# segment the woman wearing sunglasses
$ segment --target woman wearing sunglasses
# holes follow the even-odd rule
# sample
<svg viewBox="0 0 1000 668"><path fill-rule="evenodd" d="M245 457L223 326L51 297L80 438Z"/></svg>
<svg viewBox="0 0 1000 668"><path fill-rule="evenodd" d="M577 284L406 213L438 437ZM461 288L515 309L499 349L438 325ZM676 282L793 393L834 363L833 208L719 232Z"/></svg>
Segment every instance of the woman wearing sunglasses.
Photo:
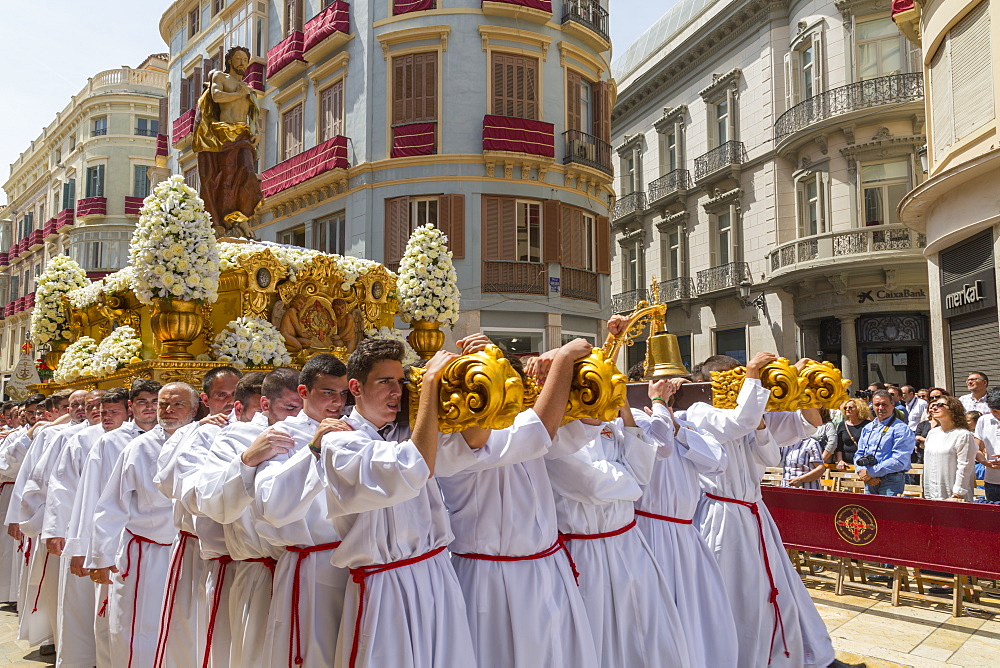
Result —
<svg viewBox="0 0 1000 668"><path fill-rule="evenodd" d="M924 445L924 498L957 501L972 501L975 478L974 470L975 458L978 448L974 438L968 428L966 413L962 404L956 397L942 396L932 400L928 408L930 415L938 423L927 435Z"/></svg>

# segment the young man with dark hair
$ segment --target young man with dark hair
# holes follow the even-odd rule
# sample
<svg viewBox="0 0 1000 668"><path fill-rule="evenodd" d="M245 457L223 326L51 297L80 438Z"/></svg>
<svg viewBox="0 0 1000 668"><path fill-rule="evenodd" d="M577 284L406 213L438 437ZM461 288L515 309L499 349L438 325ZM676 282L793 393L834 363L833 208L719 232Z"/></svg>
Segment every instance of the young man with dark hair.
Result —
<svg viewBox="0 0 1000 668"><path fill-rule="evenodd" d="M206 371L202 383L201 402L208 412L206 417L192 422L171 435L163 445L158 459L154 483L163 495L174 500L174 523L178 531L171 557L171 576L165 596L163 618L170 621L160 626L158 663L168 656L175 665L202 665L210 651L207 645L211 600L214 593L210 580L216 580L224 570L221 558L226 556L220 528L206 525L204 532L199 532L193 516L180 500L183 493L184 479L200 467L212 441L223 427L233 420L234 395L243 373L231 366L219 366ZM212 661L227 664L227 653L221 643ZM217 629L220 641L229 637L225 629Z"/></svg>
<svg viewBox="0 0 1000 668"><path fill-rule="evenodd" d="M838 665L828 632L797 572L783 555L784 549L777 529L761 499L760 483L765 467L780 463L779 447L797 442L813 433L822 421L816 408L795 413L765 413L770 393L760 382L760 369L777 359L773 353L760 352L749 361L735 409L720 409L699 401L680 414L694 428L713 437L724 446L729 463L721 474L698 476L704 495L694 520L718 562L736 623L738 638L738 667L743 668ZM711 365L715 371L724 371L740 365L734 360ZM809 360L800 360L796 365L802 369Z"/></svg>
<svg viewBox="0 0 1000 668"><path fill-rule="evenodd" d="M599 665L583 598L574 577L574 568L558 534L555 500L544 460L574 453L584 443L563 441L561 449L552 439L565 413L575 360L592 352L592 345L580 338L560 348L534 407L518 414L512 427L487 434L487 454L482 461L451 476L438 478L455 537L449 546L456 574L463 590L469 627L479 666L545 666L553 668L582 668ZM476 352L491 342L484 335L474 335L456 342L465 354ZM521 365L508 355L516 372Z"/></svg>
<svg viewBox="0 0 1000 668"><path fill-rule="evenodd" d="M157 423L157 406L160 383L149 379L136 379L128 391L110 390L102 399L102 424L104 420L103 409L107 405L109 414L118 417L120 398L125 397L127 410L132 419L121 424L118 428L107 431L94 442L82 460L80 477L66 529L64 554L70 555L70 574L80 578L88 578L90 571L85 564L92 537L93 521L101 494L110 479L119 456L126 446L138 436L154 428ZM111 666L111 644L108 616L98 614L94 619L97 666ZM94 589L98 611L105 609L109 594L108 585L90 582Z"/></svg>
<svg viewBox="0 0 1000 668"><path fill-rule="evenodd" d="M333 565L351 571L337 647L336 665L349 667L404 665L433 666L473 665L476 661L461 587L445 551L453 536L437 479L467 469L482 458L484 439L469 443L462 434L440 435L436 424L440 374L457 355L440 350L427 364L421 382L421 394L413 432L395 422L401 403L404 380L402 342L365 338L348 360L349 386L357 405L345 420L353 430L332 432L310 443L310 449L320 460L311 466L305 492L322 489L330 521L344 540L332 555Z"/></svg>
<svg viewBox="0 0 1000 668"><path fill-rule="evenodd" d="M153 484L157 458L170 435L191 422L198 411L200 400L198 392L186 383L174 382L163 386L158 395L157 426L129 443L118 458L108 483L100 497L93 521L94 527L85 565L91 567L91 580L111 586L108 610L108 621L111 640L112 666L157 666L158 647L156 641L165 586L168 577L170 549L177 531L173 523L173 505L171 500L160 493ZM112 581L112 572L118 574Z"/></svg>
<svg viewBox="0 0 1000 668"><path fill-rule="evenodd" d="M252 471L258 534L281 551L276 567L264 651L271 665L285 665L290 658L296 663L317 667L333 665L337 629L340 623L347 572L330 565L330 554L336 550L340 537L329 520L325 500L320 494L304 492L310 476L315 475L315 464L306 447L309 442L318 442L328 431L351 429L340 417L346 405L348 386L345 365L332 355L320 354L307 361L300 374L297 390L303 402L302 411L277 423L262 435L267 442L264 451L252 447L243 453L242 460ZM257 461L273 447L279 451L265 461Z"/></svg>
<svg viewBox="0 0 1000 668"><path fill-rule="evenodd" d="M234 393L234 404L233 411L237 422L249 422L255 414L261 410L260 403L263 381L267 374L261 371L253 371L241 378Z"/></svg>
<svg viewBox="0 0 1000 668"><path fill-rule="evenodd" d="M260 411L248 421L237 422L223 429L215 440L201 470L187 480L193 488L193 512L222 524L226 548L235 561L228 609L231 638L230 665L234 668L255 668L261 664L268 627L267 622L273 587L272 572L284 550L262 539L255 525L257 516L253 507L253 483L257 465L277 454L286 452L295 443L290 436L268 427L302 411L302 398L299 394L299 371L289 368L277 368L265 376L260 388Z"/></svg>

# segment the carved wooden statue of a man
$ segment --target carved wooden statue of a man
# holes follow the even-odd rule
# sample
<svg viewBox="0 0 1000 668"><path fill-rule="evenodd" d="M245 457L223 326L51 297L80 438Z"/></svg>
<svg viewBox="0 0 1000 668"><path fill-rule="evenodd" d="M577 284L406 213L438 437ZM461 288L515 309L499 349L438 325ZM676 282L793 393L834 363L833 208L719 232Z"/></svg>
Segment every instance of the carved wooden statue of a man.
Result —
<svg viewBox="0 0 1000 668"><path fill-rule="evenodd" d="M250 53L245 47L234 46L225 53L224 71L212 70L205 90L199 98L195 132L192 147L197 154L201 196L218 233L235 234L252 238L248 222L262 198L260 182L256 172L259 110L256 94L243 80L250 61Z"/></svg>

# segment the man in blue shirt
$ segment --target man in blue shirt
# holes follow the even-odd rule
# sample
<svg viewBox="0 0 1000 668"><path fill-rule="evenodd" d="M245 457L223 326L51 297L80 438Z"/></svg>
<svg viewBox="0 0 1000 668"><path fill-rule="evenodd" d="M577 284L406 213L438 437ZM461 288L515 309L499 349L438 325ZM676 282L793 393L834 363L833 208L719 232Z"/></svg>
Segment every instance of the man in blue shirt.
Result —
<svg viewBox="0 0 1000 668"><path fill-rule="evenodd" d="M866 493L890 496L898 496L903 493L906 473L911 466L911 455L915 446L915 438L906 421L899 419L894 410L894 403L890 393L884 390L874 392L872 399L872 407L876 418L863 429L860 436L855 461L859 478L866 483Z"/></svg>

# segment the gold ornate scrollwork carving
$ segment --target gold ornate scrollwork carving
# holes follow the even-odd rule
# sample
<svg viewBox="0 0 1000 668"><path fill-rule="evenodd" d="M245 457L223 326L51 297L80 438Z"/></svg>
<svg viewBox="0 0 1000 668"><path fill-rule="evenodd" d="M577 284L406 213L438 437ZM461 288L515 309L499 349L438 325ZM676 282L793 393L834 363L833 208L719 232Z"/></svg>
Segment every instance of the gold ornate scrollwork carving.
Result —
<svg viewBox="0 0 1000 668"><path fill-rule="evenodd" d="M619 372L612 359L603 348L595 348L591 354L575 363L573 376L567 408L562 425L581 418L594 418L604 421L614 420L620 408L624 404L627 382L626 376Z"/></svg>
<svg viewBox="0 0 1000 668"><path fill-rule="evenodd" d="M810 362L801 372L785 358L779 358L760 369L761 385L772 392L765 409L772 412L797 410L801 408L837 408L842 401L848 399L847 388L852 382L843 378L841 372L828 362ZM716 408L735 408L740 390L745 379L745 367L738 367L730 371L712 372L712 402Z"/></svg>
<svg viewBox="0 0 1000 668"><path fill-rule="evenodd" d="M829 362L818 362L814 361L806 365L800 375L806 379L807 383L804 395L805 405L819 407L824 407L831 410L836 409L849 398L848 388L851 384L850 380L843 378L842 372Z"/></svg>
<svg viewBox="0 0 1000 668"><path fill-rule="evenodd" d="M446 366L441 375L438 411L438 430L443 433L454 433L476 426L486 429L503 429L512 425L524 402L525 390L523 382L497 346L489 345L479 352L458 357ZM411 368L411 378L408 386L410 398L410 415L411 425L415 423L424 368Z"/></svg>

